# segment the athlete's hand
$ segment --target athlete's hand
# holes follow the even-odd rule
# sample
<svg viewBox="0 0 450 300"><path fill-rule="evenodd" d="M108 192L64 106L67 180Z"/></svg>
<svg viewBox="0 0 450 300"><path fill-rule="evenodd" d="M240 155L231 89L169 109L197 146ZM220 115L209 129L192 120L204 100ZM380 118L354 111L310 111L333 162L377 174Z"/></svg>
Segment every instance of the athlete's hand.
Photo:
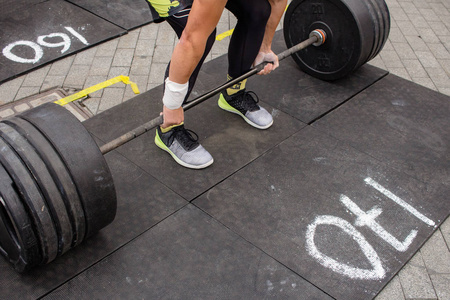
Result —
<svg viewBox="0 0 450 300"><path fill-rule="evenodd" d="M256 66L264 62L268 63L264 66L264 69L259 72L258 75L266 75L273 71L274 70L279 66L279 61L277 55L272 51L271 51L267 53L261 52L259 52L255 60L253 65Z"/></svg>

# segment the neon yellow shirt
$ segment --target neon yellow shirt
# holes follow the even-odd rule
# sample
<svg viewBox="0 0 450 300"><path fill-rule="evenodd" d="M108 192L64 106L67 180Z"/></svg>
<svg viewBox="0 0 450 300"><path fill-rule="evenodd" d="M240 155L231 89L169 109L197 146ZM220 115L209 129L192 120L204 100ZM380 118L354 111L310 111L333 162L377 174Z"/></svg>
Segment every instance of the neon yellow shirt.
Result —
<svg viewBox="0 0 450 300"><path fill-rule="evenodd" d="M171 11L178 10L176 9L180 6L180 2L182 3L185 1L179 0L181 1L171 0L147 0L150 4L156 11L159 15L161 17L167 17L169 16Z"/></svg>

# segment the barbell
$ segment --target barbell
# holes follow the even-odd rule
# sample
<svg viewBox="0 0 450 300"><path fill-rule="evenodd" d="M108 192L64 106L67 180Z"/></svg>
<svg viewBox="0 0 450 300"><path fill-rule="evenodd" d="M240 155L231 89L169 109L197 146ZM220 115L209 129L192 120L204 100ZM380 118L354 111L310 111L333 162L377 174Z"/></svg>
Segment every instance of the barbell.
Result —
<svg viewBox="0 0 450 300"><path fill-rule="evenodd" d="M54 103L48 103L0 122L0 251L18 272L22 272L35 266L49 263L114 221L117 207L116 193L112 176L103 155L146 132L162 123L162 115L115 139L99 148L89 132L68 110ZM326 80L334 80L347 76L379 53L387 40L390 26L389 12L384 0L295 0L290 3L285 15L283 32L288 49L278 55L280 61L290 55L303 71L315 77ZM259 65L244 74L185 104L183 108L187 110L199 104L238 82L259 72L264 66Z"/></svg>

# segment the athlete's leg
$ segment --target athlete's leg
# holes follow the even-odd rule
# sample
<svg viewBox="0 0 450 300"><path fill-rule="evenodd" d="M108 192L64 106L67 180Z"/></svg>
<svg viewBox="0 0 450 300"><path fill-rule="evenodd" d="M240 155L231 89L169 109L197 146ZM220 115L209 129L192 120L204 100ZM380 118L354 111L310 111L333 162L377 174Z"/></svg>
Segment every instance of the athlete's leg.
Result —
<svg viewBox="0 0 450 300"><path fill-rule="evenodd" d="M238 77L250 69L260 49L264 37L266 25L271 13L271 6L268 0L229 0L226 7L229 10L237 17L238 21L234 31L230 42L228 55L229 61L229 75L233 78Z"/></svg>
<svg viewBox="0 0 450 300"><path fill-rule="evenodd" d="M186 26L189 14L191 10L191 7L189 7L167 18L166 19L169 24L174 30L179 39L181 37L182 33ZM213 32L209 37L207 41L204 53L199 63L189 79L189 85L187 93L183 103L187 100L194 86L200 70L203 63L210 51L215 41L216 30L215 28ZM170 62L167 67L165 75L165 79L169 77Z"/></svg>
<svg viewBox="0 0 450 300"><path fill-rule="evenodd" d="M226 7L237 17L238 21L230 42L228 57L229 59L229 79L237 77L248 71L251 67L260 50L265 35L266 25L271 13L271 6L268 0L229 0ZM273 119L270 113L265 109L258 105L258 97L254 93L246 91L246 79L222 92L219 98L219 106L225 110L240 115L246 122L255 127L261 129L268 129L273 123Z"/></svg>
<svg viewBox="0 0 450 300"><path fill-rule="evenodd" d="M193 4L186 26L182 34L179 42L175 48L172 55L171 64L169 72L169 81L177 84L176 89L182 85L187 85L189 79L203 56L208 38L214 30L220 18L227 0L196 0ZM181 106L185 96L181 99L176 99L176 105L171 105L172 109L168 109L166 102L163 108L164 121L161 127L165 128L171 125L178 124L184 121L184 113ZM174 96L180 97L181 93L174 92ZM166 84L166 89L164 98L165 100L168 89Z"/></svg>

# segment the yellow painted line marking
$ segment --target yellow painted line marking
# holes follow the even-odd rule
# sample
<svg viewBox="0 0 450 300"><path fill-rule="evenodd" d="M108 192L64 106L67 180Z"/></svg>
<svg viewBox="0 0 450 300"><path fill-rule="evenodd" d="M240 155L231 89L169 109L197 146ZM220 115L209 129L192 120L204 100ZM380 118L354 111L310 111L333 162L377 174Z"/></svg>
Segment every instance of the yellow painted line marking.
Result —
<svg viewBox="0 0 450 300"><path fill-rule="evenodd" d="M234 30L234 29L234 28L227 31L216 36L216 40L219 41L220 41L229 36L231 36Z"/></svg>
<svg viewBox="0 0 450 300"><path fill-rule="evenodd" d="M135 94L139 94L140 92L136 83L132 82L128 76L121 75L114 78L108 80L104 82L100 83L88 88L69 96L53 102L62 106L79 99L88 95L89 94L117 83L119 82L123 82L125 84L130 84L132 89Z"/></svg>

